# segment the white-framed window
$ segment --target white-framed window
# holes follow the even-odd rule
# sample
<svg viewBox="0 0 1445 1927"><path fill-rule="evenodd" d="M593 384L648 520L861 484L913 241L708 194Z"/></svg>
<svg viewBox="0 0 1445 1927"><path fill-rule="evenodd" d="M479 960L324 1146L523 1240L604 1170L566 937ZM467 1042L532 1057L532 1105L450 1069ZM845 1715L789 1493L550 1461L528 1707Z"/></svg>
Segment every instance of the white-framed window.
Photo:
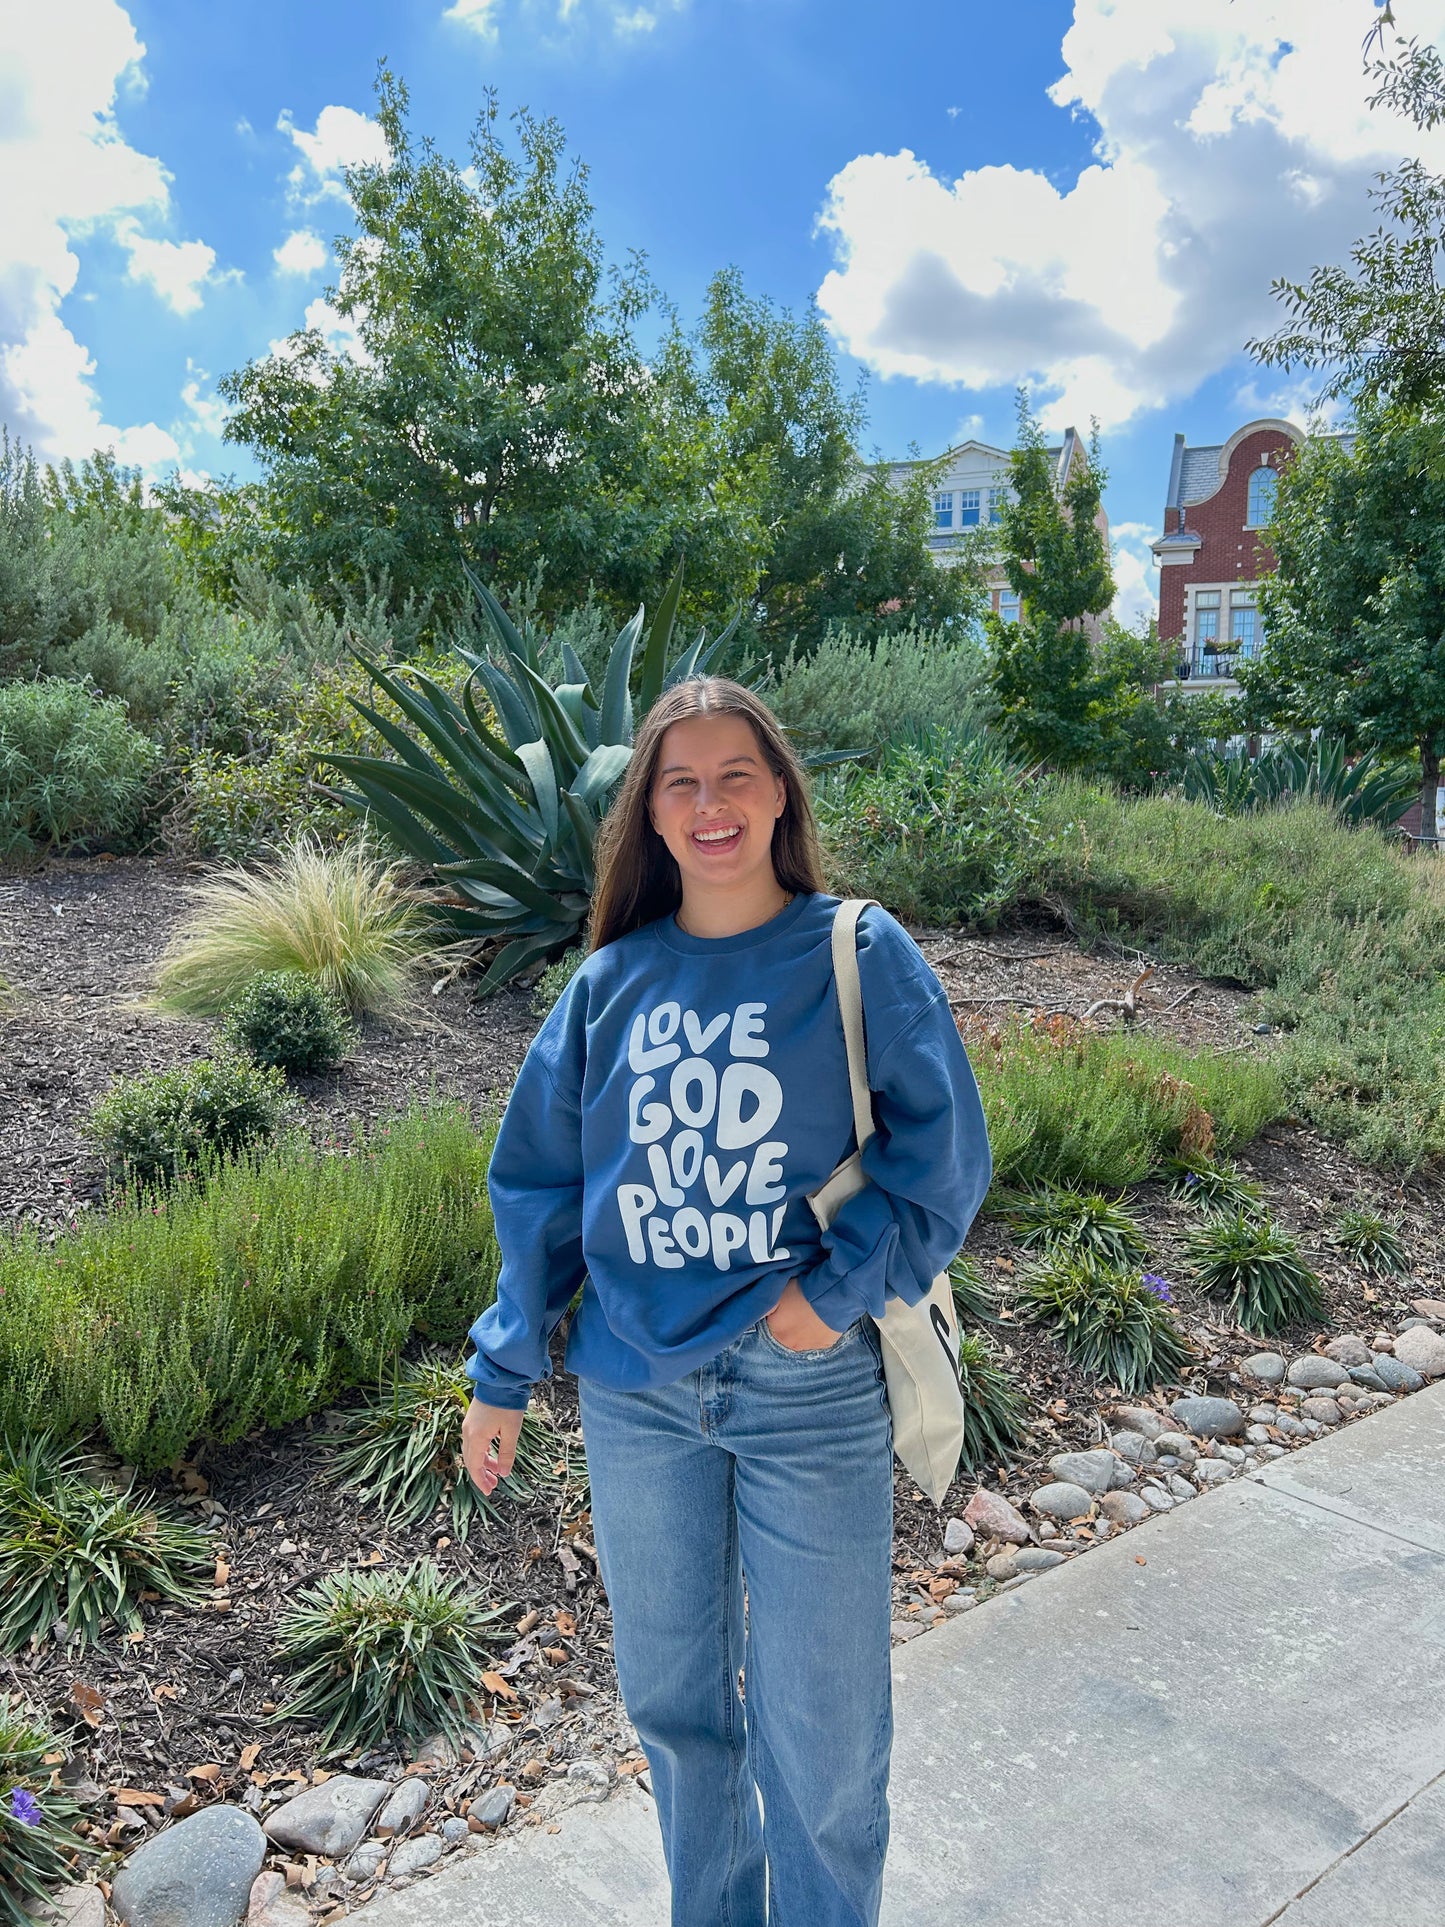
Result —
<svg viewBox="0 0 1445 1927"><path fill-rule="evenodd" d="M933 500L935 527L947 530L953 526L954 496L951 491L935 493Z"/></svg>
<svg viewBox="0 0 1445 1927"><path fill-rule="evenodd" d="M980 524L981 518L982 492L978 489L966 489L959 492L959 527L975 527Z"/></svg>
<svg viewBox="0 0 1445 1927"><path fill-rule="evenodd" d="M998 604L998 613L1000 620L1006 623L1017 624L1020 619L1021 598L1017 592L1010 590L1004 590L999 593Z"/></svg>
<svg viewBox="0 0 1445 1927"><path fill-rule="evenodd" d="M1250 658L1256 656L1262 637L1262 629L1254 590L1231 591L1230 602L1230 639L1232 647L1243 657Z"/></svg>
<svg viewBox="0 0 1445 1927"><path fill-rule="evenodd" d="M1202 591L1195 594L1193 640L1196 654L1201 657L1212 654L1217 650L1220 632L1221 596L1219 591Z"/></svg>
<svg viewBox="0 0 1445 1927"><path fill-rule="evenodd" d="M1009 499L1009 490L1005 487L993 487L988 490L988 520L991 525L998 525L1002 520L1002 512Z"/></svg>
<svg viewBox="0 0 1445 1927"><path fill-rule="evenodd" d="M1266 464L1252 471L1248 486L1246 526L1252 528L1266 527L1273 519L1278 491L1278 472Z"/></svg>

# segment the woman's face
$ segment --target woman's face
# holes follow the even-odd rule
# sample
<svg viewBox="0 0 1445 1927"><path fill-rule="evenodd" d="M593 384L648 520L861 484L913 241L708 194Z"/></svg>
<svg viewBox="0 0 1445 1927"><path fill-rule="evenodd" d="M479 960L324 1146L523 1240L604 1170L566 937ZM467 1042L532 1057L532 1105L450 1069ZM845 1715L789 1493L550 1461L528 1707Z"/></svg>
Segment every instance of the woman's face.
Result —
<svg viewBox="0 0 1445 1927"><path fill-rule="evenodd" d="M786 804L786 784L770 769L751 725L739 715L696 716L669 726L662 740L649 799L650 821L679 866L685 889L738 886L772 873L771 848L774 827Z"/></svg>

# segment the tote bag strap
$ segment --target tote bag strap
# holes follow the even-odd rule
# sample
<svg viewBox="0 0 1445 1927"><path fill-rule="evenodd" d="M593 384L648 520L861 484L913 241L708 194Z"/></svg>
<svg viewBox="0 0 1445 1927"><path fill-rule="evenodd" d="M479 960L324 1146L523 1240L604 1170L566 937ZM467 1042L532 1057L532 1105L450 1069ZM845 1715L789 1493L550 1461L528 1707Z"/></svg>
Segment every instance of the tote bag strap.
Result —
<svg viewBox="0 0 1445 1927"><path fill-rule="evenodd" d="M856 945L857 931L862 913L874 900L850 899L839 904L832 928L832 963L845 1039L856 1139L860 1150L873 1134L875 1127L867 1069L863 1006Z"/></svg>

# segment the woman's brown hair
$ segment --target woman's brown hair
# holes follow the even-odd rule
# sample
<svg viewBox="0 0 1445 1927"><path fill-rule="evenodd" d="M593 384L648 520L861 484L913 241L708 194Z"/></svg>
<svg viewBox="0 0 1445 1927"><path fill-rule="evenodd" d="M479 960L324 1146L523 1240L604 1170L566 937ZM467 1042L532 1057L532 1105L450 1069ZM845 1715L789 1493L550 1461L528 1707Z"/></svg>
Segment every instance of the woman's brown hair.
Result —
<svg viewBox="0 0 1445 1927"><path fill-rule="evenodd" d="M732 680L699 676L677 684L658 699L641 723L623 784L598 833L595 858L597 877L591 916L591 949L598 949L659 918L676 912L682 900L679 868L650 821L649 803L663 737L673 724L699 716L738 715L750 725L768 767L784 782L785 804L774 828L771 850L774 873L781 889L797 894L823 890L822 863L805 771L774 715L757 696Z"/></svg>

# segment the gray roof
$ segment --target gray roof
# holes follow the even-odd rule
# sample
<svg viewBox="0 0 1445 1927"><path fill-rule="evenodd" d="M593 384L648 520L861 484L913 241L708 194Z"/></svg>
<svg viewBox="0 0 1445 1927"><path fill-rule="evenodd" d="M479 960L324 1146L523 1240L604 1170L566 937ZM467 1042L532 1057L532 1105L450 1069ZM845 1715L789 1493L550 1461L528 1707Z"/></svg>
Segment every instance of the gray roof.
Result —
<svg viewBox="0 0 1445 1927"><path fill-rule="evenodd" d="M1175 500L1175 505L1184 505L1203 501L1216 492L1220 485L1219 462L1223 444L1183 448L1180 469L1179 492Z"/></svg>

